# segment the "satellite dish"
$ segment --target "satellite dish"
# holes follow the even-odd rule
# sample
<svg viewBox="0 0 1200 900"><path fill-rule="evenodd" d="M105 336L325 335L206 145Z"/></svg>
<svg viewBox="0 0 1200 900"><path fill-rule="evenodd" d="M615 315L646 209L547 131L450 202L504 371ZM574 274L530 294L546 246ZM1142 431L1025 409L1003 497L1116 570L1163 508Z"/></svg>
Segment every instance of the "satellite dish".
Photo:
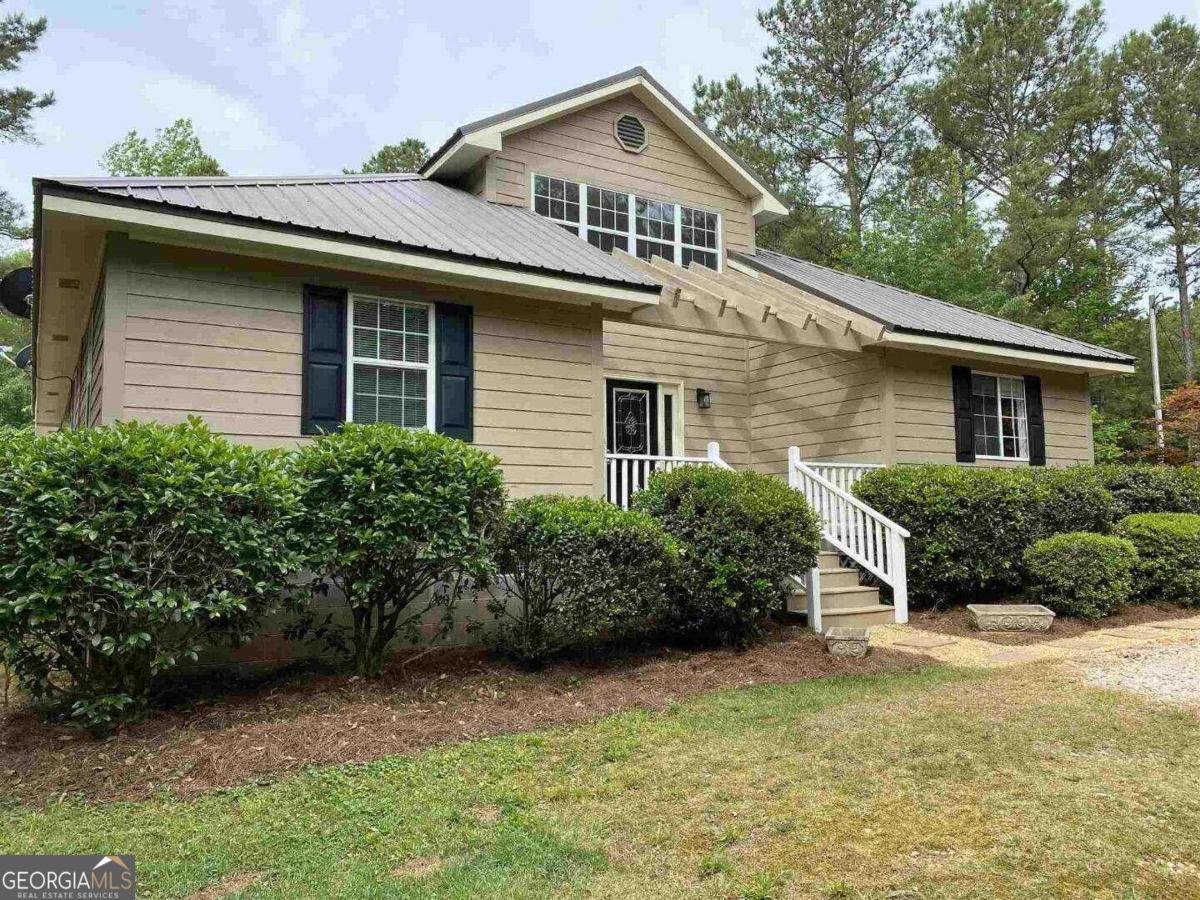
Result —
<svg viewBox="0 0 1200 900"><path fill-rule="evenodd" d="M7 312L16 317L29 319L31 315L33 283L33 273L31 267L26 266L11 271L0 280L0 303Z"/></svg>
<svg viewBox="0 0 1200 900"><path fill-rule="evenodd" d="M32 361L32 353L33 349L32 345L28 345L17 353L14 360L17 367L22 370L28 370Z"/></svg>

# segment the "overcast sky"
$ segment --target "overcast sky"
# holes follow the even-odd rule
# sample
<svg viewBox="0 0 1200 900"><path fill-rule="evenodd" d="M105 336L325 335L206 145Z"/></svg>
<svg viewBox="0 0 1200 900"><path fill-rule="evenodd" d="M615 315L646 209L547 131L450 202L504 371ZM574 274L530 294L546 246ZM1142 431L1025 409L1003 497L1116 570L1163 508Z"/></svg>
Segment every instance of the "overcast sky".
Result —
<svg viewBox="0 0 1200 900"><path fill-rule="evenodd" d="M0 146L0 185L28 205L32 176L102 174L97 163L104 149L132 129L148 134L180 117L191 117L205 147L232 174L330 174L358 164L382 144L416 135L435 148L458 124L641 64L689 105L694 77L752 76L765 42L753 14L767 0L713 0L705 5L639 2L635 0L496 2L364 0L10 0L1 9L49 17L49 30L40 50L7 83L56 92L57 104L36 116L40 146ZM1111 0L1108 5L1110 36L1148 26L1168 12L1195 18L1200 0Z"/></svg>

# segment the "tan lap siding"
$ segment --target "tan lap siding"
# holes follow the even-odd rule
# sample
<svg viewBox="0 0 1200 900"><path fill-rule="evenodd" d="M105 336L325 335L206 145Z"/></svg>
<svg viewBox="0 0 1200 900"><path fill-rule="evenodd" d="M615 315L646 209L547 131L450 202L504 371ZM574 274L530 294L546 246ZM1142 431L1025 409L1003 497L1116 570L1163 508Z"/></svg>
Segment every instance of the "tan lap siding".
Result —
<svg viewBox="0 0 1200 900"><path fill-rule="evenodd" d="M954 360L921 354L889 351L887 356L894 393L895 437L895 459L901 463L955 463L955 454L951 370ZM1048 465L1069 465L1075 463L1089 463L1093 461L1088 387L1086 375L978 363L960 362L978 370L1004 374L1041 376ZM977 465L1012 465L1020 463L981 459Z"/></svg>
<svg viewBox="0 0 1200 900"><path fill-rule="evenodd" d="M294 446L306 439L300 435L302 291L305 283L329 284L376 294L469 304L475 309L475 444L499 456L513 496L549 491L588 494L595 483L595 434L592 364L596 356L591 311L586 308L452 289L367 279L284 264L134 245L128 259L113 262L123 267L128 288L125 336L125 417L177 423L195 414L238 441L256 446Z"/></svg>
<svg viewBox="0 0 1200 900"><path fill-rule="evenodd" d="M750 348L749 357L753 465L759 471L784 475L789 446L798 446L803 460L880 462L882 458L881 393L882 367L877 354L852 353L760 343Z"/></svg>
<svg viewBox="0 0 1200 900"><path fill-rule="evenodd" d="M489 161L488 199L520 206L529 206L532 173L554 175L602 187L639 193L651 199L676 202L721 213L725 246L737 249L754 249L754 231L750 202L732 186L636 98L626 95L504 138L504 148ZM646 126L649 144L642 153L628 153L617 144L613 132L615 117L626 112L636 115Z"/></svg>
<svg viewBox="0 0 1200 900"><path fill-rule="evenodd" d="M690 333L608 320L604 326L604 367L606 377L682 386L685 450L688 455L705 455L707 442L718 441L723 458L732 465L742 467L749 465L749 444L747 428L749 405L746 384L746 343L745 339ZM711 392L711 408L701 410L696 401L696 388L703 388Z"/></svg>

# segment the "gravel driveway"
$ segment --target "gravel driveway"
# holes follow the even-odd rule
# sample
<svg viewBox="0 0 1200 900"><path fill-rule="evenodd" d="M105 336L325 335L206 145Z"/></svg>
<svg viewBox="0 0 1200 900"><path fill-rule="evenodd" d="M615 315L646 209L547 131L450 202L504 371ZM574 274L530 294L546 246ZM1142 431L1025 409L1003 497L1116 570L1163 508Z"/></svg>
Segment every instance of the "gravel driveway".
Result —
<svg viewBox="0 0 1200 900"><path fill-rule="evenodd" d="M1089 683L1104 687L1124 689L1187 706L1200 705L1200 642L1191 641L1184 644L1176 644L1130 648L1116 653L1110 652L1088 660L1086 664L1085 677Z"/></svg>

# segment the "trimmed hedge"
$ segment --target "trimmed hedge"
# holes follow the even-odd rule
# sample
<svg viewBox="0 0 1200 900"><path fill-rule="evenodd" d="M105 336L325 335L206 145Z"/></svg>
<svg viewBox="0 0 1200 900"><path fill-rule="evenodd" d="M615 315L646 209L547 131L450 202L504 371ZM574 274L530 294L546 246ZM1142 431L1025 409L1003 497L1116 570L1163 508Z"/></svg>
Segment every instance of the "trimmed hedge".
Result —
<svg viewBox="0 0 1200 900"><path fill-rule="evenodd" d="M1137 549L1131 541L1119 537L1083 532L1058 534L1038 541L1025 551L1024 557L1032 593L1036 599L1061 616L1098 619L1116 612L1129 600L1132 590L1132 574L1138 559Z"/></svg>
<svg viewBox="0 0 1200 900"><path fill-rule="evenodd" d="M380 674L392 641L399 636L416 643L424 615L440 608L443 631L451 628L454 603L470 587L485 583L493 573L490 540L504 511L505 487L496 457L444 435L406 430L387 424L346 424L339 432L321 436L298 452L295 463L304 505L304 524L316 594L326 594L332 586L345 596L354 624L348 637L326 625L320 632L336 650L348 643L359 675Z"/></svg>
<svg viewBox="0 0 1200 900"><path fill-rule="evenodd" d="M1114 522L1133 514L1175 512L1200 514L1200 467L1176 467L1143 464L1139 465L1108 465L1095 467L1095 471L1114 498Z"/></svg>
<svg viewBox="0 0 1200 900"><path fill-rule="evenodd" d="M1113 498L1092 466L1067 469L1015 469L920 465L872 470L855 484L855 494L912 533L907 545L909 595L912 604L929 606L971 601L983 594L1018 590L1025 575L1023 553L1032 543L1054 533L1076 531L1108 531L1112 524Z"/></svg>
<svg viewBox="0 0 1200 900"><path fill-rule="evenodd" d="M794 586L790 579L814 566L821 539L817 519L801 495L776 478L749 471L738 472L711 466L684 466L670 472L655 474L633 500L634 507L658 519L682 547L678 576L672 583L665 624L676 636L690 641L743 645L758 636L767 615L783 610Z"/></svg>
<svg viewBox="0 0 1200 900"><path fill-rule="evenodd" d="M294 484L281 453L235 446L194 419L173 427L136 423L8 438L0 446L0 634L16 676L29 695L98 733L144 713L153 677L196 655L202 644L223 640L235 642L252 637L265 614L278 607L289 578L303 565L293 527L300 509Z"/></svg>
<svg viewBox="0 0 1200 900"><path fill-rule="evenodd" d="M1200 515L1181 513L1143 513L1126 517L1117 526L1117 533L1131 541L1137 548L1139 560L1134 572L1134 587L1139 598L1145 601L1165 601L1200 605Z"/></svg>
<svg viewBox="0 0 1200 900"><path fill-rule="evenodd" d="M507 585L488 605L499 624L493 638L498 649L528 666L538 666L554 653L568 647L585 645L602 638L617 638L645 629L662 614L666 600L666 589L678 559L678 548L656 520L642 513L623 510L605 502L590 498L542 495L511 503L496 545L496 561Z"/></svg>

